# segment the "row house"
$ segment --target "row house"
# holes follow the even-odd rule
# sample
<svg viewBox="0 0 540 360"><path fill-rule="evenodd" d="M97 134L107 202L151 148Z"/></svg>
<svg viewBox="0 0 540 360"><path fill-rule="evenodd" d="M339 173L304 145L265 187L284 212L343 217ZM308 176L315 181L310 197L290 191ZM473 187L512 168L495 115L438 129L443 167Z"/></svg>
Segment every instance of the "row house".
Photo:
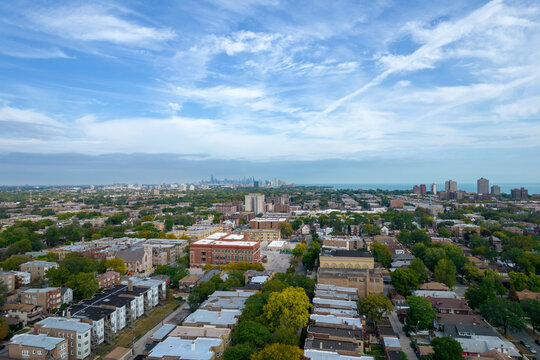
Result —
<svg viewBox="0 0 540 360"><path fill-rule="evenodd" d="M108 288L119 283L120 281L120 275L118 272L111 270L107 270L105 273L101 274L96 274L96 279L98 280L99 288Z"/></svg>
<svg viewBox="0 0 540 360"><path fill-rule="evenodd" d="M1 311L8 317L14 318L23 323L24 327L28 324L42 319L42 315L43 309L41 306L18 303L14 304L6 304L2 306Z"/></svg>

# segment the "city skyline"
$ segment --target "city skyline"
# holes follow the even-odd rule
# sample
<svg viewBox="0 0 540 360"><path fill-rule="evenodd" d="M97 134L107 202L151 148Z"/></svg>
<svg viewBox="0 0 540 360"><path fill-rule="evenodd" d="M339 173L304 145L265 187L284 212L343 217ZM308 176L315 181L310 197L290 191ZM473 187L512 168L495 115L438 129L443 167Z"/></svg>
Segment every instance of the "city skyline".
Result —
<svg viewBox="0 0 540 360"><path fill-rule="evenodd" d="M540 151L540 107L539 64L540 6L534 1L491 1L401 2L397 1L355 2L314 2L308 7L294 2L268 1L246 4L231 2L138 3L125 1L59 4L51 1L2 3L0 61L2 88L0 99L0 184L39 184L141 182L193 181L211 173L221 177L279 177L295 183L339 183L416 182L424 177L439 182L449 178L476 180L479 175L502 182L534 182L540 179L540 170L535 165Z"/></svg>

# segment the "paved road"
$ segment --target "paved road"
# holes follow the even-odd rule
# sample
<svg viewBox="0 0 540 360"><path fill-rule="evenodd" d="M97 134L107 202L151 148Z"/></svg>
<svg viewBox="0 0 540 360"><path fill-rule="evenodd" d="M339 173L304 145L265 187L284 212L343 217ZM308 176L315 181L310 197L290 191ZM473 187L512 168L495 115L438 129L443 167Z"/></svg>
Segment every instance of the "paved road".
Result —
<svg viewBox="0 0 540 360"><path fill-rule="evenodd" d="M522 340L526 342L537 351L536 358L540 360L540 346L539 346L533 341L536 340L525 331L521 331L517 332L515 331L509 330L510 335L516 339L516 340L520 341ZM531 354L528 358L534 358L532 357L536 355ZM526 355L529 352L527 351Z"/></svg>
<svg viewBox="0 0 540 360"><path fill-rule="evenodd" d="M403 351L407 356L409 360L413 360L417 358L415 353L410 345L410 340L403 331L403 327L400 322L395 311L392 312L389 317L390 322L395 332L397 332L400 336L399 340Z"/></svg>
<svg viewBox="0 0 540 360"><path fill-rule="evenodd" d="M168 315L165 319L150 330L134 343L136 344L133 347L135 356L143 353L147 339L164 324L169 323L177 324L189 315L189 310L184 309L184 305L187 305L185 303Z"/></svg>

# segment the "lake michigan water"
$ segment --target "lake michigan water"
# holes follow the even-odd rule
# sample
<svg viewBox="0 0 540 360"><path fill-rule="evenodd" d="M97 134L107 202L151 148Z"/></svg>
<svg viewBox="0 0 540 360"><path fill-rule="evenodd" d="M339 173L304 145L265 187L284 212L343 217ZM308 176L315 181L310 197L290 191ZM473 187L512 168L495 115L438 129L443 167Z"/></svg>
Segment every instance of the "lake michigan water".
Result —
<svg viewBox="0 0 540 360"><path fill-rule="evenodd" d="M418 184L399 183L395 184L296 184L302 186L316 186L327 187L335 189L351 189L355 190L359 189L366 190L374 190L378 189L385 190L412 190L413 186ZM529 195L536 194L540 194L540 183L498 183L494 184L490 183L490 185L499 185L501 188L501 192L509 194L511 189L525 187L528 191ZM477 188L477 183L458 183L458 190L463 190L469 192L476 192ZM444 183L440 184L437 184L437 191L444 190ZM426 183L427 189L429 192L431 183Z"/></svg>

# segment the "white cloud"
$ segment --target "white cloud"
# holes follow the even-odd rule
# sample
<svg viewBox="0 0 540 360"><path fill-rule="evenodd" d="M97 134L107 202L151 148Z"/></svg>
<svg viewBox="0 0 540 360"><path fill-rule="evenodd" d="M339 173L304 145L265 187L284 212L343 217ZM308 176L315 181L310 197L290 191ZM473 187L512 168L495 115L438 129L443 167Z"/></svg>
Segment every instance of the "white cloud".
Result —
<svg viewBox="0 0 540 360"><path fill-rule="evenodd" d="M182 108L182 105L173 102L169 102L167 105L170 111L174 113L175 113L179 112Z"/></svg>
<svg viewBox="0 0 540 360"><path fill-rule="evenodd" d="M64 38L86 41L102 41L135 46L140 47L153 46L157 43L173 39L177 36L173 30L165 28L161 29L153 27L140 25L133 21L129 21L121 18L113 13L111 8L107 8L96 5L85 5L78 7L60 7L48 9L41 9L28 14L29 19L42 30Z"/></svg>

